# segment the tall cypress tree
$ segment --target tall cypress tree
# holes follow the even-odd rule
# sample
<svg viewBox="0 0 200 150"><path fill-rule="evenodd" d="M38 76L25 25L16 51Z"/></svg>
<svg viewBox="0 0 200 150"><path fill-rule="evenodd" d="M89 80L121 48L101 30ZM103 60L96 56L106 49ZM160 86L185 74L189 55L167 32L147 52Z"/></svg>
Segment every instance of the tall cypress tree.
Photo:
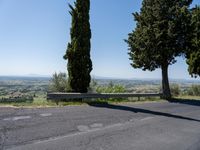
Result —
<svg viewBox="0 0 200 150"><path fill-rule="evenodd" d="M190 49L187 54L186 56L187 58L187 64L189 65L188 69L189 73L192 77L195 77L200 76L200 6L195 6L197 7L193 8L191 12L192 12L191 26L192 28L191 32L192 34L191 41L191 45Z"/></svg>
<svg viewBox="0 0 200 150"><path fill-rule="evenodd" d="M187 47L188 43L188 36L190 20L189 6L192 2L192 0L143 0L142 7L140 13L133 13L134 17L137 24L135 30L131 33L129 35L127 42L129 46L129 50L130 60L133 60L131 65L135 68L141 68L144 70L148 70L153 71L158 68L161 68L162 72L162 82L163 98L167 99L171 99L171 94L169 85L168 74L168 69L169 65L176 63L175 57L180 55L184 53Z"/></svg>
<svg viewBox="0 0 200 150"><path fill-rule="evenodd" d="M70 33L71 37L71 42L68 43L68 45L66 53L64 57L64 59L68 59L68 66L67 64L68 73L69 79L68 77L68 82L71 89L71 92L78 92L85 93L89 90L88 89L91 79L90 73L92 70L92 62L90 58L90 53L91 45L90 41L91 37L91 32L89 19L90 1L91 0L76 0L74 8L72 5L69 5L70 9L71 9L70 13L72 17L72 25Z"/></svg>

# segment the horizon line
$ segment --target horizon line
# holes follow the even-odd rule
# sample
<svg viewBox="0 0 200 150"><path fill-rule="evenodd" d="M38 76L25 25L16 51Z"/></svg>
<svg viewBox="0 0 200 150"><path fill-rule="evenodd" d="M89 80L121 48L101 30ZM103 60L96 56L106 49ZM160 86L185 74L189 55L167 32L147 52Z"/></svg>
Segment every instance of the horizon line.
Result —
<svg viewBox="0 0 200 150"><path fill-rule="evenodd" d="M131 78L115 77L109 77L103 76L91 75L92 79L103 79L107 80L105 79L110 80L162 80L162 78L147 78L143 77L145 78L135 77ZM30 75L28 74L26 75L0 75L0 77L17 77L21 78L19 77L35 78L50 78L53 76L51 75L47 75L31 74ZM200 78L192 78L192 76L190 80L190 78L169 78L169 80L189 80L196 81L200 81Z"/></svg>

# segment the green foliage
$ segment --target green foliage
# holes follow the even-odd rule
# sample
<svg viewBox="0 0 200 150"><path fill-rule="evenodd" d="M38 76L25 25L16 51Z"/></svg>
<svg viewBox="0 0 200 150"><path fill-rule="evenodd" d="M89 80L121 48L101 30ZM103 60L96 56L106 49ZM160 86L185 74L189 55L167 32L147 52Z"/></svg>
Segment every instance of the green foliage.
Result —
<svg viewBox="0 0 200 150"><path fill-rule="evenodd" d="M96 88L96 92L99 93L125 93L126 91L125 87L121 85L115 85L111 82L107 85L109 86L99 86ZM124 99L120 98L110 98L108 100L115 101L122 100L126 100L123 98Z"/></svg>
<svg viewBox="0 0 200 150"><path fill-rule="evenodd" d="M89 90L88 91L92 93L96 93L96 88L97 90L98 85L97 81L94 79L92 79L90 85Z"/></svg>
<svg viewBox="0 0 200 150"><path fill-rule="evenodd" d="M14 103L29 103L33 102L33 97L22 97L18 98L2 98L0 99L0 103L2 103L6 104L7 102L7 104Z"/></svg>
<svg viewBox="0 0 200 150"><path fill-rule="evenodd" d="M120 85L114 85L114 84L110 82L108 86L98 86L96 90L97 93L125 93L125 91L126 91L124 86Z"/></svg>
<svg viewBox="0 0 200 150"><path fill-rule="evenodd" d="M69 76L68 81L70 88L71 92L79 92L84 93L88 91L88 88L91 80L90 73L92 70L92 62L90 58L90 53L91 43L90 45L91 34L89 18L90 2L90 0L76 0L75 5L75 7L74 7L70 5L69 6L71 9L70 13L72 17L71 37L71 41L72 42L68 43L68 47L65 55L64 58L68 60L68 66L67 64L68 74Z"/></svg>
<svg viewBox="0 0 200 150"><path fill-rule="evenodd" d="M168 66L176 62L175 58L180 55L184 53L187 48L189 44L188 40L190 31L190 17L189 6L193 0L143 0L142 7L140 13L133 13L134 18L137 23L135 30L129 34L128 40L124 40L128 43L130 59L132 62L131 64L133 68L140 68L144 70L148 70L153 71L158 68L162 68L163 88L163 92L166 99L171 97L169 86L168 75Z"/></svg>
<svg viewBox="0 0 200 150"><path fill-rule="evenodd" d="M192 11L192 18L191 25L193 30L191 31L192 35L191 42L191 48L188 52L187 57L187 64L189 65L188 69L189 73L192 77L195 77L200 76L200 6L196 6Z"/></svg>
<svg viewBox="0 0 200 150"><path fill-rule="evenodd" d="M54 92L67 92L69 88L68 86L67 75L64 73L54 73L50 81L49 90L49 91Z"/></svg>
<svg viewBox="0 0 200 150"><path fill-rule="evenodd" d="M181 93L180 86L177 84L172 84L171 83L170 88L172 95L173 96L175 97L180 95Z"/></svg>
<svg viewBox="0 0 200 150"><path fill-rule="evenodd" d="M193 85L187 90L187 94L191 96L200 96L200 85Z"/></svg>

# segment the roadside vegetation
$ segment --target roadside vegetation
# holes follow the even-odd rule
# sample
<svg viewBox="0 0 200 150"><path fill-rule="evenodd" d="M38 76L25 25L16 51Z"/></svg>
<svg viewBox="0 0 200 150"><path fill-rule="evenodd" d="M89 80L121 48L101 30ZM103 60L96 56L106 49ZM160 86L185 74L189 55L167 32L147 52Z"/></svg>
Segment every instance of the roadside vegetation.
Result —
<svg viewBox="0 0 200 150"><path fill-rule="evenodd" d="M48 91L51 92L65 92L69 91L69 89L67 77L66 73L54 73L51 79L50 80L49 86L48 87Z"/></svg>
<svg viewBox="0 0 200 150"><path fill-rule="evenodd" d="M179 96L179 86L172 85L170 89L170 83L168 77L168 67L177 62L176 57L182 56L186 58L189 68L188 70L190 75L197 77L200 75L199 68L199 47L199 22L200 10L198 6L191 8L192 0L176 0L178 1L170 0L166 1L148 0L143 0L141 10L133 13L134 20L136 25L125 41L128 45L128 53L130 57L132 67L138 69L153 71L159 68L162 72L162 81L161 85L162 97L164 99L169 100L174 96ZM58 90L61 91L67 91L71 92L86 93L90 90L94 92L99 92L116 93L114 91L123 92L123 87L120 85L98 86L95 90L90 88L89 87L91 81L92 61L90 57L92 32L90 26L90 0L76 0L73 6L69 4L71 19L70 38L64 58L67 62L68 80L68 85Z"/></svg>
<svg viewBox="0 0 200 150"><path fill-rule="evenodd" d="M60 73L56 73L50 78L16 78L11 80L10 78L4 79L0 78L0 106L5 106L28 107L55 107L71 105L82 105L90 103L122 103L135 102L156 101L160 101L160 98L142 98L138 101L137 97L133 98L121 99L123 98L115 99L94 99L79 101L70 100L66 101L61 101L57 104L53 101L48 101L46 97L47 92L65 92L64 86L66 88L67 78L66 74ZM143 81L137 80L119 80L99 79L93 80L90 84L89 92L92 93L159 93L160 91L161 84L160 80L141 80ZM200 100L200 83L198 82L187 81L174 81L170 85L171 91L174 98L187 99Z"/></svg>

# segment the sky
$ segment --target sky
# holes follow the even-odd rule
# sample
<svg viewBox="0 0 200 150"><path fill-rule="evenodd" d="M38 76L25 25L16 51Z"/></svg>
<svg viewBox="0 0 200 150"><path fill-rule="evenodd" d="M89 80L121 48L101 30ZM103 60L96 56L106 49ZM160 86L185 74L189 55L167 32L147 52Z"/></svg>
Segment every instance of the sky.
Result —
<svg viewBox="0 0 200 150"><path fill-rule="evenodd" d="M26 75L45 75L50 76L55 72L67 72L67 62L63 59L70 37L71 17L68 12L69 10L68 3L73 4L74 0L0 0L0 76L9 75L25 76ZM132 13L140 10L142 0L91 0L90 20L92 33L92 37L91 41L92 45L91 50L91 58L93 62L93 68L92 75L103 77L124 78L161 78L161 70L159 69L153 72L145 71L145 72L138 69L133 69L130 65L131 62L128 55L128 47L124 40L128 38L128 34L134 30L136 23L133 18ZM182 79L191 79L187 71L187 66L184 59L183 57L177 58L177 63L169 67L169 78ZM200 5L200 0L193 0L192 6L197 4Z"/></svg>

